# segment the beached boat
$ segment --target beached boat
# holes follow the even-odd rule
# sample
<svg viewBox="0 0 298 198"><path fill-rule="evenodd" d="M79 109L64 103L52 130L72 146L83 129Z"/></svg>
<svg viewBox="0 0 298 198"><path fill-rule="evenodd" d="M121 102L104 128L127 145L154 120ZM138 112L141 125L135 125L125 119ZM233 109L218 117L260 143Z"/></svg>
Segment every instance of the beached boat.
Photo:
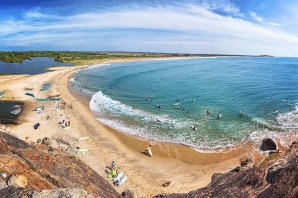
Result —
<svg viewBox="0 0 298 198"><path fill-rule="evenodd" d="M51 101L58 101L62 99L63 98L47 98Z"/></svg>
<svg viewBox="0 0 298 198"><path fill-rule="evenodd" d="M49 82L45 83L44 83L41 88L40 91L44 91L48 90L51 86L51 83Z"/></svg>
<svg viewBox="0 0 298 198"><path fill-rule="evenodd" d="M22 110L21 105L16 105L12 107L12 109L11 114L18 115L21 111Z"/></svg>
<svg viewBox="0 0 298 198"><path fill-rule="evenodd" d="M26 92L28 93L25 93L25 95L30 96L34 98L35 97L34 94L30 93Z"/></svg>
<svg viewBox="0 0 298 198"><path fill-rule="evenodd" d="M24 90L27 91L31 91L35 88L31 87L27 86L29 87L24 87Z"/></svg>
<svg viewBox="0 0 298 198"><path fill-rule="evenodd" d="M58 94L54 95L48 95L48 98L56 98L60 96L62 94Z"/></svg>
<svg viewBox="0 0 298 198"><path fill-rule="evenodd" d="M48 102L51 101L47 98L35 98L36 101L41 102Z"/></svg>

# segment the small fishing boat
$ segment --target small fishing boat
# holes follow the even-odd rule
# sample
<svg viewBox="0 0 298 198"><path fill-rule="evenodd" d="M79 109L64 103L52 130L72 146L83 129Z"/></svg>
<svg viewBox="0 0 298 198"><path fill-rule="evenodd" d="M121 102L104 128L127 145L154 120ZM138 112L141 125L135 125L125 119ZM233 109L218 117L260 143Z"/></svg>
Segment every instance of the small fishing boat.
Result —
<svg viewBox="0 0 298 198"><path fill-rule="evenodd" d="M44 83L41 88L40 91L44 91L48 90L51 86L51 83L49 82L45 83Z"/></svg>
<svg viewBox="0 0 298 198"><path fill-rule="evenodd" d="M36 101L41 102L48 102L51 101L47 98L35 98Z"/></svg>
<svg viewBox="0 0 298 198"><path fill-rule="evenodd" d="M48 100L53 101L58 101L62 99L63 98L48 98Z"/></svg>
<svg viewBox="0 0 298 198"><path fill-rule="evenodd" d="M58 94L54 95L48 95L49 100L51 98L56 98L60 96L62 94Z"/></svg>
<svg viewBox="0 0 298 198"><path fill-rule="evenodd" d="M28 92L26 93L25 94L25 95L30 96L34 98L35 97L34 94Z"/></svg>
<svg viewBox="0 0 298 198"><path fill-rule="evenodd" d="M35 88L29 86L28 87L24 87L24 90L27 91L31 91Z"/></svg>
<svg viewBox="0 0 298 198"><path fill-rule="evenodd" d="M12 107L12 109L11 114L18 115L21 111L22 110L21 105L16 105Z"/></svg>

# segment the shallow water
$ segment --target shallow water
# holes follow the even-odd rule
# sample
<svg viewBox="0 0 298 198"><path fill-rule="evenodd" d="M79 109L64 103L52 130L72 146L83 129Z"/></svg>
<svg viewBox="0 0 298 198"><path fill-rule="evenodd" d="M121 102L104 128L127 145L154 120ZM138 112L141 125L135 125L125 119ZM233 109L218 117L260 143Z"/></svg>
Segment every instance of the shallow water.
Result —
<svg viewBox="0 0 298 198"><path fill-rule="evenodd" d="M266 136L281 136L290 134L292 132L287 128L298 127L298 112L296 105L298 97L298 58L245 58L201 58L191 59L147 61L128 63L120 63L102 67L93 67L80 71L71 82L78 88L91 97L90 107L101 122L125 133L147 138L186 144L200 150L214 150L226 148L246 142L257 142ZM191 127L196 125L196 131ZM210 116L205 112L211 111ZM218 114L223 115L219 120Z"/></svg>
<svg viewBox="0 0 298 198"><path fill-rule="evenodd" d="M57 66L71 66L71 64L70 63L66 63L58 62L51 58L45 57L34 57L30 60L26 60L21 63L9 63L1 62L0 60L0 74L38 74L42 73L47 72L46 68Z"/></svg>
<svg viewBox="0 0 298 198"><path fill-rule="evenodd" d="M15 115L11 114L11 113L13 106L18 105L23 105L25 104L21 102L9 101L1 101L0 99L0 124L15 124L17 123L17 119L18 115Z"/></svg>

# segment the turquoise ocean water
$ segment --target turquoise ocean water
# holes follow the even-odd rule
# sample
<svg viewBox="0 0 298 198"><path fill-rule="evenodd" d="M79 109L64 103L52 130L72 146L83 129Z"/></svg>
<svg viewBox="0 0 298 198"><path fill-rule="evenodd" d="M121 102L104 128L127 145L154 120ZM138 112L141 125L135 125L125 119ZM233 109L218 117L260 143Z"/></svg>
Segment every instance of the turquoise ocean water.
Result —
<svg viewBox="0 0 298 198"><path fill-rule="evenodd" d="M293 132L293 128L298 127L298 109L296 105L298 101L298 58L253 58L249 57L233 58L201 58L170 60L160 60L112 64L103 66L93 66L78 73L70 81L75 88L91 98L90 107L99 121L124 133L142 138L186 144L202 151L217 150L227 148L247 142L252 142L257 145L264 137L279 137L290 136ZM217 119L220 113L222 118ZM197 130L192 130L194 125Z"/></svg>

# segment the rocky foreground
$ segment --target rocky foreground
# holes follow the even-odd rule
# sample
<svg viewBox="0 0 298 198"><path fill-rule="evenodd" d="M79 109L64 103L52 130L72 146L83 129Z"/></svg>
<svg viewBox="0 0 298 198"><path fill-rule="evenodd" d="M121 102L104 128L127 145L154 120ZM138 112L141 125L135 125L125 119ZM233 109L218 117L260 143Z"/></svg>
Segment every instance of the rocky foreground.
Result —
<svg viewBox="0 0 298 198"><path fill-rule="evenodd" d="M133 197L132 193L128 191L120 195L108 182L79 159L60 150L47 145L45 140L40 144L30 145L23 141L11 135L0 132L0 197L7 197L11 198L18 197L50 198L55 197L81 198L104 197L109 198L128 197ZM245 158L240 161L242 165L224 174L217 173L213 175L211 183L205 187L190 192L185 194L164 194L156 195L155 198L183 198L228 197L252 197L267 198L298 197L298 142L293 142L290 148L284 152L279 152L273 141L267 141L267 145L262 145L261 148L268 150L269 156L259 164L253 165L251 158Z"/></svg>
<svg viewBox="0 0 298 198"><path fill-rule="evenodd" d="M190 192L186 194L163 194L155 196L155 198L194 198L217 197L233 197L246 198L250 197L267 198L285 198L287 197L294 198L298 197L298 142L293 142L290 148L286 152L280 153L277 148L275 151L269 151L269 156L264 161L257 165L250 166L250 160L244 159L241 163L242 165L229 172L223 174L217 173L213 175L211 183L205 187ZM269 146L262 144L261 149ZM273 149L277 147L273 145ZM269 140L270 145L272 140Z"/></svg>
<svg viewBox="0 0 298 198"><path fill-rule="evenodd" d="M98 174L80 160L73 156L44 144L30 145L23 141L15 137L5 133L0 132L0 197L35 197L37 198L41 197L45 198L60 197L86 198L97 197L115 198L121 196L113 187Z"/></svg>

